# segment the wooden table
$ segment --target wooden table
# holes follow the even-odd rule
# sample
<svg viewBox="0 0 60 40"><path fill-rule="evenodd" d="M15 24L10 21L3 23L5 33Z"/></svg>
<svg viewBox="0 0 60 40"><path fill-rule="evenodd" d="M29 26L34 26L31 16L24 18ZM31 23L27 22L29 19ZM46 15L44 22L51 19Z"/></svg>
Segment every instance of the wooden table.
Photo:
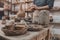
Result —
<svg viewBox="0 0 60 40"><path fill-rule="evenodd" d="M1 30L2 26L3 27L5 26L1 24L1 20L0 22L0 35L11 40L49 40L49 28L43 28L43 30L36 32L34 32L28 31L26 34L18 36L5 36L3 32Z"/></svg>

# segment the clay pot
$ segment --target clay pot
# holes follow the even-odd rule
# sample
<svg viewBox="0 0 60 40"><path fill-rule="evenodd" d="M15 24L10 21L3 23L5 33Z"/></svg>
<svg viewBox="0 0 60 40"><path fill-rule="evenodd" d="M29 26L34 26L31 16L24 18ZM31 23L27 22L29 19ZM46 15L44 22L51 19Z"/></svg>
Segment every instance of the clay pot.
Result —
<svg viewBox="0 0 60 40"><path fill-rule="evenodd" d="M4 35L11 36L16 36L25 34L27 31L27 27L24 25L16 25L14 30L9 30L4 27L3 26L2 31L6 34Z"/></svg>
<svg viewBox="0 0 60 40"><path fill-rule="evenodd" d="M5 27L10 30L14 30L14 21L9 21L11 22L6 23Z"/></svg>
<svg viewBox="0 0 60 40"><path fill-rule="evenodd" d="M49 18L51 23L52 21L53 23L53 17L51 16Z"/></svg>
<svg viewBox="0 0 60 40"><path fill-rule="evenodd" d="M24 18L25 16L25 12L21 10L17 13L17 17Z"/></svg>
<svg viewBox="0 0 60 40"><path fill-rule="evenodd" d="M7 15L5 15L6 19L9 20L9 16Z"/></svg>
<svg viewBox="0 0 60 40"><path fill-rule="evenodd" d="M20 18L15 18L15 22L20 22Z"/></svg>
<svg viewBox="0 0 60 40"><path fill-rule="evenodd" d="M41 31L42 30L41 26L34 25L30 25L28 29L28 31Z"/></svg>
<svg viewBox="0 0 60 40"><path fill-rule="evenodd" d="M9 8L8 4L6 2L4 5L4 10L8 10Z"/></svg>
<svg viewBox="0 0 60 40"><path fill-rule="evenodd" d="M3 15L2 20L6 20L6 17L4 16Z"/></svg>
<svg viewBox="0 0 60 40"><path fill-rule="evenodd" d="M25 12L26 8L26 4L22 4L22 8Z"/></svg>
<svg viewBox="0 0 60 40"><path fill-rule="evenodd" d="M6 24L6 17L4 15L2 18L2 24Z"/></svg>

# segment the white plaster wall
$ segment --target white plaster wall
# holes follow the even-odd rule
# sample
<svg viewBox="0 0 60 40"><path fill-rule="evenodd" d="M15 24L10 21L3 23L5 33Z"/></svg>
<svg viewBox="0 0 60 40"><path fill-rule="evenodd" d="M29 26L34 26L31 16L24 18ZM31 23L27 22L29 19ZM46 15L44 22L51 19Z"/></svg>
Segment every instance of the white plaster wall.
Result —
<svg viewBox="0 0 60 40"><path fill-rule="evenodd" d="M56 12L52 12L53 17L54 21L52 22L60 23L60 11ZM60 7L60 0L55 0L54 5L54 7Z"/></svg>
<svg viewBox="0 0 60 40"><path fill-rule="evenodd" d="M51 33L53 34L57 34L60 35L60 25L56 24L57 25L53 24L55 25L52 27L55 27L51 29ZM60 23L60 11L58 12L54 12L52 13L53 15L54 22L56 23ZM60 0L55 0L54 4L54 8L56 6L60 7Z"/></svg>
<svg viewBox="0 0 60 40"><path fill-rule="evenodd" d="M55 6L59 6L60 8L60 0L55 0L54 5Z"/></svg>

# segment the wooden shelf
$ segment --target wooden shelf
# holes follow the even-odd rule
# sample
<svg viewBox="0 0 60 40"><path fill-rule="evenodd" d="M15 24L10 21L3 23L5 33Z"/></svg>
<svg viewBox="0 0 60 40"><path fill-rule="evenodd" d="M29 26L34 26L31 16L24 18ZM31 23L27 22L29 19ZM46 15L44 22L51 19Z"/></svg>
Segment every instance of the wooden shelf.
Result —
<svg viewBox="0 0 60 40"><path fill-rule="evenodd" d="M60 24L60 23L56 22L50 22L53 24Z"/></svg>
<svg viewBox="0 0 60 40"><path fill-rule="evenodd" d="M25 1L25 3L32 3L34 1Z"/></svg>
<svg viewBox="0 0 60 40"><path fill-rule="evenodd" d="M25 4L25 2L20 2L16 3L12 3L12 5L14 5Z"/></svg>
<svg viewBox="0 0 60 40"><path fill-rule="evenodd" d="M17 13L19 11L14 11L8 10L13 13Z"/></svg>
<svg viewBox="0 0 60 40"><path fill-rule="evenodd" d="M12 3L8 1L4 1L7 2L9 4L16 5L28 3L32 3L34 1L26 1L24 2Z"/></svg>
<svg viewBox="0 0 60 40"><path fill-rule="evenodd" d="M26 10L24 11L27 12L32 12L34 11Z"/></svg>
<svg viewBox="0 0 60 40"><path fill-rule="evenodd" d="M13 13L17 13L19 11L15 11L7 10L2 10L5 11L9 11Z"/></svg>
<svg viewBox="0 0 60 40"><path fill-rule="evenodd" d="M26 4L26 3L29 4L27 3L32 3L34 1L29 1L21 2L17 2L13 3L8 1L4 1L9 4L14 5ZM13 13L17 13L19 11L16 11L8 10ZM31 12L33 11L25 10L25 12ZM8 11L7 9L6 11Z"/></svg>
<svg viewBox="0 0 60 40"><path fill-rule="evenodd" d="M11 2L7 1L5 1L6 3L11 4Z"/></svg>

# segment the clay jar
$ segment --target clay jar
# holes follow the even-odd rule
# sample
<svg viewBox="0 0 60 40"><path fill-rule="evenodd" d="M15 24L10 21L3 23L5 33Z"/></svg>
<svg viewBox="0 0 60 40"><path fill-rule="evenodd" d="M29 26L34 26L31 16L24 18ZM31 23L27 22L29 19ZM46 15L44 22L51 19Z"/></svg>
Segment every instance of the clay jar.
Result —
<svg viewBox="0 0 60 40"><path fill-rule="evenodd" d="M25 12L21 10L17 13L17 17L22 18L26 17L25 16Z"/></svg>
<svg viewBox="0 0 60 40"><path fill-rule="evenodd" d="M15 18L15 22L20 22L20 18Z"/></svg>
<svg viewBox="0 0 60 40"><path fill-rule="evenodd" d="M6 17L4 15L2 18L2 24L6 24Z"/></svg>
<svg viewBox="0 0 60 40"><path fill-rule="evenodd" d="M28 31L40 31L42 29L41 26L41 25L30 25L28 29ZM42 26L42 27L43 27L44 26Z"/></svg>
<svg viewBox="0 0 60 40"><path fill-rule="evenodd" d="M9 8L9 6L6 2L4 5L4 10L8 10Z"/></svg>
<svg viewBox="0 0 60 40"><path fill-rule="evenodd" d="M49 18L51 23L52 21L53 23L53 17L51 16Z"/></svg>
<svg viewBox="0 0 60 40"><path fill-rule="evenodd" d="M4 26L9 30L13 30L14 28L14 21L10 21Z"/></svg>

